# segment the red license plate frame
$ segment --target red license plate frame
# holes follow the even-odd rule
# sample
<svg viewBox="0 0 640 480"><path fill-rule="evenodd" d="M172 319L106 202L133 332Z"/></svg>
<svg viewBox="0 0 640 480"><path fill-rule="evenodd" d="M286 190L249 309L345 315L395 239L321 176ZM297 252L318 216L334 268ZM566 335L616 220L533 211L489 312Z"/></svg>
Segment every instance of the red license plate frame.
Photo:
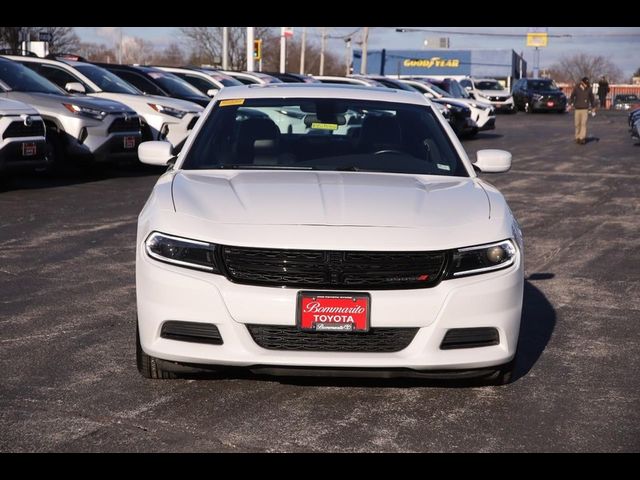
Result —
<svg viewBox="0 0 640 480"><path fill-rule="evenodd" d="M35 142L22 142L21 148L22 156L25 157L35 156L37 153L37 146Z"/></svg>
<svg viewBox="0 0 640 480"><path fill-rule="evenodd" d="M135 148L136 141L136 137L134 136L124 136L123 139L123 147L126 149L131 149Z"/></svg>
<svg viewBox="0 0 640 480"><path fill-rule="evenodd" d="M306 332L332 332L365 333L369 331L370 327L371 297L369 293L361 292L328 292L300 291L297 296L296 317L296 324L299 330Z"/></svg>

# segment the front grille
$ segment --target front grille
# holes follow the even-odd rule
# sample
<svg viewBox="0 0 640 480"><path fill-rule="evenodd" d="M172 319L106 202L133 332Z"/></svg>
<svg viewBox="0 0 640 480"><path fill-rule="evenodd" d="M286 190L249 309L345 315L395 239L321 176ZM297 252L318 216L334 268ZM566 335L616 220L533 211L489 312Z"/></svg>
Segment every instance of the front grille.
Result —
<svg viewBox="0 0 640 480"><path fill-rule="evenodd" d="M116 118L110 126L107 133L122 132L134 132L139 131L141 127L139 117L135 116L130 116L125 119L124 117Z"/></svg>
<svg viewBox="0 0 640 480"><path fill-rule="evenodd" d="M32 125L26 126L23 121L15 121L9 124L9 125L3 134L3 139L8 138L24 137L43 136L45 135L45 130L43 121L33 121Z"/></svg>
<svg viewBox="0 0 640 480"><path fill-rule="evenodd" d="M348 332L303 332L292 326L278 326L249 324L247 327L253 339L261 348L272 350L331 352L357 352L370 353L397 352L407 347L416 335L418 328L372 328L367 332L358 333Z"/></svg>
<svg viewBox="0 0 640 480"><path fill-rule="evenodd" d="M493 97L489 97L489 99L492 101L496 101L503 102L507 100L508 98L509 97L504 97L497 96Z"/></svg>
<svg viewBox="0 0 640 480"><path fill-rule="evenodd" d="M411 289L432 287L439 282L445 265L446 253L441 251L429 252L376 252L272 249L222 246L221 251L223 264L229 280L238 283L256 285L300 288L361 289L371 290L380 289Z"/></svg>

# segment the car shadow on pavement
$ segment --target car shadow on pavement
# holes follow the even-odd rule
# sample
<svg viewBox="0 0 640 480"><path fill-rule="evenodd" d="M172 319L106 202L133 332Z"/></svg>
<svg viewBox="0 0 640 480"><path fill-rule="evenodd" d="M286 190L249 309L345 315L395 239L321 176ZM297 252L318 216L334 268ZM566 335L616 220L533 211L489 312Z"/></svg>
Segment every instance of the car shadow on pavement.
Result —
<svg viewBox="0 0 640 480"><path fill-rule="evenodd" d="M541 290L530 282L552 279L555 275L551 273L537 273L529 276L524 285L523 308L518 346L518 353L513 376L510 384L516 382L530 371L540 358L550 339L556 323L556 315L555 310ZM276 382L289 385L310 386L397 388L431 387L448 388L467 388L487 385L487 381L482 379L462 380L436 380L421 378L371 378L323 376L274 376L265 374L253 373L243 368L228 368L216 372L193 374L185 378L218 380L223 379L245 379Z"/></svg>
<svg viewBox="0 0 640 480"><path fill-rule="evenodd" d="M503 136L502 134L485 132L478 132L477 134L472 137L463 138L463 142L482 140L491 139L502 138Z"/></svg>
<svg viewBox="0 0 640 480"><path fill-rule="evenodd" d="M150 176L160 176L167 168L145 165L138 163L124 163L118 164L100 164L89 167L67 167L61 172L30 172L8 174L0 172L0 194L6 191L39 189L64 186L87 183L115 178Z"/></svg>

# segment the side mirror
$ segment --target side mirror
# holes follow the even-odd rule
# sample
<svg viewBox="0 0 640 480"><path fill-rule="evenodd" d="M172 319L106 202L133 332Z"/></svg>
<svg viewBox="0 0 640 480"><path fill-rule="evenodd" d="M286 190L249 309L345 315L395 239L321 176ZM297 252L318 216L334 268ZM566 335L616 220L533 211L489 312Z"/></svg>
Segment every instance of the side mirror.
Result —
<svg viewBox="0 0 640 480"><path fill-rule="evenodd" d="M65 90L71 93L76 93L85 94L86 92L85 88L81 83L77 82L70 82L65 84Z"/></svg>
<svg viewBox="0 0 640 480"><path fill-rule="evenodd" d="M510 152L504 150L492 149L485 149L477 151L477 158L474 166L480 169L481 172L490 173L499 173L506 172L511 168L512 156Z"/></svg>
<svg viewBox="0 0 640 480"><path fill-rule="evenodd" d="M469 86L468 86L464 88L466 89L465 90L468 92L469 92L473 89Z"/></svg>
<svg viewBox="0 0 640 480"><path fill-rule="evenodd" d="M148 141L140 144L138 148L138 154L139 160L143 163L151 165L166 166L174 157L171 143L164 141Z"/></svg>
<svg viewBox="0 0 640 480"><path fill-rule="evenodd" d="M219 89L213 88L211 88L206 92L208 96L213 97L219 92Z"/></svg>

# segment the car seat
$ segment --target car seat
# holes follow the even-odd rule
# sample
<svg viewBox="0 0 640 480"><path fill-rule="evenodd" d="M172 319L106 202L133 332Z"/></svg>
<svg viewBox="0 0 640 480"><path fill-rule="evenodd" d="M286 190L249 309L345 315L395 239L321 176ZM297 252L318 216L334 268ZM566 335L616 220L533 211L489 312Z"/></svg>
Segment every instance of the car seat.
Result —
<svg viewBox="0 0 640 480"><path fill-rule="evenodd" d="M402 150L402 135L400 126L396 118L388 116L367 116L363 121L359 137L360 151L368 153L372 153L384 150Z"/></svg>
<svg viewBox="0 0 640 480"><path fill-rule="evenodd" d="M278 163L278 149L280 137L280 131L274 121L269 118L249 118L239 123L235 150L236 164L272 165Z"/></svg>

